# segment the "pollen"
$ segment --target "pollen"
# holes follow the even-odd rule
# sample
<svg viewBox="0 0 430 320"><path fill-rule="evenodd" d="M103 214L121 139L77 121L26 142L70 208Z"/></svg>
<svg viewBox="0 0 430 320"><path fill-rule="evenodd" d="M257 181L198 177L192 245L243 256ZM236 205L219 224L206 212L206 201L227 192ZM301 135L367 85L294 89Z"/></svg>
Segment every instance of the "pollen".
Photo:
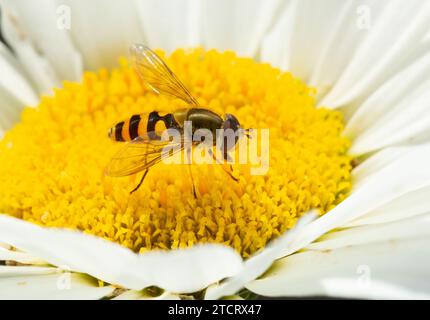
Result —
<svg viewBox="0 0 430 320"><path fill-rule="evenodd" d="M141 179L141 174L117 178L105 176L105 169L113 155L125 144L108 139L108 129L114 124L135 114L144 114L152 111L171 112L184 106L181 102L155 93L146 88L126 59L122 58L117 69L86 72L79 83L66 82L50 96L44 96L35 108L25 107L20 120L0 141L0 212L8 214L43 226L75 229L116 242L137 252L144 252L149 250L182 248L205 242L220 243L231 246L245 258L261 249L270 241L294 226L298 218L309 210L315 208L323 215L348 196L352 186L351 175L351 157L347 154L351 142L342 135L344 125L341 112L327 108L317 108L315 98L316 92L291 74L251 59L238 57L232 52L205 51L201 49L185 50L180 49L167 56L160 52L167 63L197 99L200 105L221 115L234 114L244 128L270 129L268 172L262 175L250 175L250 164L234 164L233 171L239 181L235 181L217 164L191 164L197 196L193 195L192 184L186 164L159 164L151 168L142 186L134 194L129 193Z"/></svg>

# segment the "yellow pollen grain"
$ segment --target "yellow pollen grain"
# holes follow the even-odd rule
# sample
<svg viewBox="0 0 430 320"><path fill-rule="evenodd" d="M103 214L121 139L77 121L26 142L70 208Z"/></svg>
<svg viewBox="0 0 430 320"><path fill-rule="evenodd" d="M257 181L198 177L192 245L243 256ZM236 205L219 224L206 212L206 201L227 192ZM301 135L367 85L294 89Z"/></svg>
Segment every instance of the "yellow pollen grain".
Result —
<svg viewBox="0 0 430 320"><path fill-rule="evenodd" d="M112 125L133 115L154 111L170 112L184 105L178 101L157 95L146 89L124 58L119 67L111 71L85 72L81 83L65 82L63 89L56 89L53 96L43 97L37 108L26 108L19 123L5 135L0 144L0 211L44 226L76 229L117 242L137 252L160 248L165 249L189 247L196 243L215 242L229 245L245 257L264 247L266 243L292 227L300 216L312 208L318 208L322 214L333 208L347 196L351 188L351 158L347 154L350 142L341 135L344 126L341 112L315 107L315 91L290 74L246 58L239 58L232 52L204 51L200 49L186 51L179 49L165 60L190 89L202 105L222 115L226 113L234 114L245 128L270 128L270 168L265 176L252 176L248 165L235 165L235 175L241 178L236 184L218 165L192 165L198 196L196 200L193 195L187 168L183 165L171 165L161 164L151 169L141 188L130 197L129 192L139 181L140 175L121 178L106 177L103 172L110 159L123 146L108 139L107 131Z"/></svg>

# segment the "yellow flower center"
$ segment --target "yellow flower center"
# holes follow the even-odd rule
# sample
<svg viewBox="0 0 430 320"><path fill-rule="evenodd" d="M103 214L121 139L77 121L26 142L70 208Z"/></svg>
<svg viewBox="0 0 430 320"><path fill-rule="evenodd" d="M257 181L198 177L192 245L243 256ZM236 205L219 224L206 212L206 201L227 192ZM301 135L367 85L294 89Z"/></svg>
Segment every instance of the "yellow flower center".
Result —
<svg viewBox="0 0 430 320"><path fill-rule="evenodd" d="M140 175L121 178L105 177L104 171L111 158L123 146L108 139L106 130L114 124L135 114L150 112L154 110L170 112L181 106L180 102L153 93L146 89L125 59L121 60L120 67L111 71L86 72L81 83L67 82L50 97L43 97L37 108L25 108L21 122L8 132L0 143L0 211L44 226L73 228L117 242L137 252L158 248L166 249L187 247L197 243L212 242L227 244L246 257L263 247L269 241L292 227L300 216L312 208L318 208L322 214L331 209L346 197L351 187L351 158L346 154L350 143L342 136L343 120L340 112L322 108L315 108L314 90L290 74L247 58L239 58L232 52L205 51L198 49L190 51L177 50L165 60L198 99L201 105L221 115L228 113L234 114L245 128L270 128L270 166L266 176L250 175L248 165L234 165L235 175L240 177L240 182L235 182L217 165L192 165L198 197L194 198L186 165L169 165L161 163L150 170L141 188L130 196L129 192L139 181Z"/></svg>

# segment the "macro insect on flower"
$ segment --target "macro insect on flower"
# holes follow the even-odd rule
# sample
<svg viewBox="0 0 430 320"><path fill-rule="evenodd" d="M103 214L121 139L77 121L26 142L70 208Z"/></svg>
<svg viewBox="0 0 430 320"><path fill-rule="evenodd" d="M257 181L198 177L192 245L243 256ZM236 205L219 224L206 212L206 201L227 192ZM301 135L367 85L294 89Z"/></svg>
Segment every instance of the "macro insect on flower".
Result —
<svg viewBox="0 0 430 320"><path fill-rule="evenodd" d="M131 141L112 160L106 172L109 176L127 176L143 171L142 177L138 184L130 193L135 192L143 182L150 168L167 157L186 149L187 163L191 165L191 148L203 142L215 147L221 138L219 149L222 155L222 160L218 160L215 154L209 147L208 151L210 155L216 162L221 164L225 161L233 162L227 151L233 148L238 140L238 132L241 128L238 120L233 114L226 114L223 118L211 110L203 109L182 83L157 54L145 46L140 44L132 46L131 51L137 72L145 83L155 92L178 98L187 103L189 108L180 109L161 117L157 111L153 111L147 115L138 114L125 121L121 121L109 130L108 136L116 141ZM164 133L156 131L157 122L163 122L166 129L180 132L180 139L162 139ZM198 131L207 130L211 133L212 141L198 140L192 138ZM188 167L193 187L193 194L197 198L191 167ZM230 171L225 170L233 180L237 181ZM190 124L190 130L186 130L185 122ZM233 144L231 139L227 135L233 136ZM174 152L165 152L167 148Z"/></svg>
<svg viewBox="0 0 430 320"><path fill-rule="evenodd" d="M430 296L430 2L421 0L44 0L42 5L33 1L1 0L1 33L5 41L0 43L0 298L60 299L218 299L232 297L247 298L255 294L269 297L428 298ZM229 154L236 161L241 145L270 142L270 152L259 153L268 158L237 165L224 156L224 139L205 139L220 164L205 151L209 162L201 165L194 160L205 145L192 128L196 123L200 126L270 129L270 135L256 137L249 132L232 135ZM208 109L197 111L189 133L194 139L186 139L186 119L192 109ZM138 44L129 59L130 44L143 40L160 58ZM106 138L107 129L122 119L127 119L111 129L111 139ZM137 172L117 178L104 174ZM182 80L180 81L162 66L165 63ZM185 157L190 142L192 164ZM148 88L152 79L160 94ZM261 165L261 173L253 174L252 167ZM253 139L240 138L249 133ZM202 121L204 113L211 121ZM183 167L170 165L178 161Z"/></svg>

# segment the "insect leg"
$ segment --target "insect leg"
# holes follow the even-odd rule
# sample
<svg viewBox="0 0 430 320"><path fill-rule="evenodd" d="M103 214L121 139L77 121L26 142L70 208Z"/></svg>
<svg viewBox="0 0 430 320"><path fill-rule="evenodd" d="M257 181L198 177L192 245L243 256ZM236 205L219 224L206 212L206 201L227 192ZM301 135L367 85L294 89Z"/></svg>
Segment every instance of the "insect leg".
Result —
<svg viewBox="0 0 430 320"><path fill-rule="evenodd" d="M192 173L191 164L191 148L187 148L187 153L188 165L189 173L191 178L193 189L193 193L195 198L197 199L197 196L194 181Z"/></svg>
<svg viewBox="0 0 430 320"><path fill-rule="evenodd" d="M224 159L231 162L232 160L230 156L227 152L224 152ZM230 164L229 167L230 167L230 171L232 172L234 171L233 168L232 164Z"/></svg>
<svg viewBox="0 0 430 320"><path fill-rule="evenodd" d="M140 181L136 187L131 191L130 190L130 194L131 194L138 190L143 182L149 170L150 169L146 169Z"/></svg>
<svg viewBox="0 0 430 320"><path fill-rule="evenodd" d="M245 134L248 139L252 139L252 134L251 136L250 131L253 129L244 129L244 132Z"/></svg>
<svg viewBox="0 0 430 320"><path fill-rule="evenodd" d="M222 169L235 181L238 182L239 180L239 179L233 176L233 174L224 167L224 163L220 162L216 157L214 153L213 153L211 149L208 149L208 151L209 153L216 162L216 163L221 165ZM233 171L232 165L230 165L230 170Z"/></svg>

